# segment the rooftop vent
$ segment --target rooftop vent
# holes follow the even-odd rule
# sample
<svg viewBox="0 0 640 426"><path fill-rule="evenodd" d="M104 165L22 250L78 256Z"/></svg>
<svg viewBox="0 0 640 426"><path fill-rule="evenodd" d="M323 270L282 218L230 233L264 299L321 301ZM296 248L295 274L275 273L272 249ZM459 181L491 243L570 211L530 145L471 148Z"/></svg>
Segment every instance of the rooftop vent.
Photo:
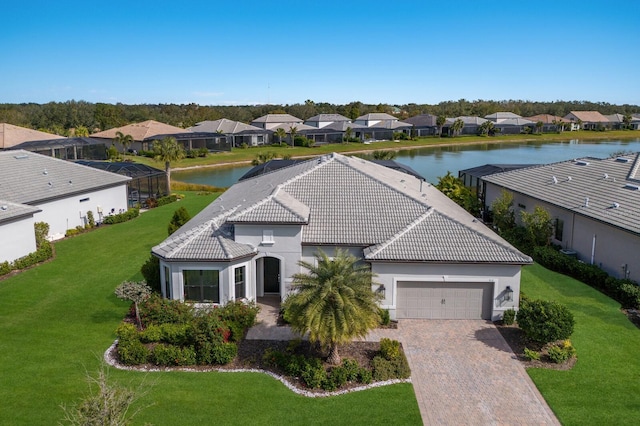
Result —
<svg viewBox="0 0 640 426"><path fill-rule="evenodd" d="M614 160L617 162L627 163L631 161L629 158L621 157L619 157Z"/></svg>
<svg viewBox="0 0 640 426"><path fill-rule="evenodd" d="M615 209L619 208L620 204L619 206L619 203L615 202L613 202L610 207L610 208Z"/></svg>
<svg viewBox="0 0 640 426"><path fill-rule="evenodd" d="M553 183L556 184L558 183L558 180L556 176L552 176Z"/></svg>
<svg viewBox="0 0 640 426"><path fill-rule="evenodd" d="M15 159L24 159L28 158L28 155L26 154L22 154L14 156Z"/></svg>
<svg viewBox="0 0 640 426"><path fill-rule="evenodd" d="M628 183L624 185L625 190L626 189L633 190L640 190L640 185L637 185Z"/></svg>
<svg viewBox="0 0 640 426"><path fill-rule="evenodd" d="M0 205L0 210L6 211L8 208L8 206L6 205L2 205L1 207Z"/></svg>
<svg viewBox="0 0 640 426"><path fill-rule="evenodd" d="M584 207L589 207L589 197L585 197Z"/></svg>
<svg viewBox="0 0 640 426"><path fill-rule="evenodd" d="M52 182L48 182L48 186L51 187L52 187Z"/></svg>
<svg viewBox="0 0 640 426"><path fill-rule="evenodd" d="M610 176L606 173L604 173L603 176L604 179L606 179Z"/></svg>
<svg viewBox="0 0 640 426"><path fill-rule="evenodd" d="M576 160L576 165L584 166L588 166L590 163L586 161L582 160L578 160L577 162Z"/></svg>
<svg viewBox="0 0 640 426"><path fill-rule="evenodd" d="M45 168L43 171L43 175L47 175L48 173L48 172Z"/></svg>
<svg viewBox="0 0 640 426"><path fill-rule="evenodd" d="M571 181L572 180L571 176L568 176L567 179L567 181Z"/></svg>

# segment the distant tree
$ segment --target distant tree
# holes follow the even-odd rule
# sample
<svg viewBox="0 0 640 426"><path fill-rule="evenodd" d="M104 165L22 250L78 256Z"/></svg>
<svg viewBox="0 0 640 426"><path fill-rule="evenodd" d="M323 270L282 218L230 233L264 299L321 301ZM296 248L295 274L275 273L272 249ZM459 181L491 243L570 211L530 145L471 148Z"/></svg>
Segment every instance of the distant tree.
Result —
<svg viewBox="0 0 640 426"><path fill-rule="evenodd" d="M378 160L391 160L395 159L397 155L397 151L385 150L376 150L372 152L373 159Z"/></svg>
<svg viewBox="0 0 640 426"><path fill-rule="evenodd" d="M275 134L278 138L278 143L281 144L283 139L285 138L287 133L286 132L283 128L277 128L275 132Z"/></svg>
<svg viewBox="0 0 640 426"><path fill-rule="evenodd" d="M443 127L446 122L446 116L444 115L439 115L436 119L436 124L438 128L438 134L441 138L442 134L442 131Z"/></svg>
<svg viewBox="0 0 640 426"><path fill-rule="evenodd" d="M544 123L541 121L537 121L535 125L536 129L536 132L540 134L541 133L544 126Z"/></svg>
<svg viewBox="0 0 640 426"><path fill-rule="evenodd" d="M81 125L77 127L76 127L73 132L75 137L87 137L89 136L89 132L87 128L87 127Z"/></svg>
<svg viewBox="0 0 640 426"><path fill-rule="evenodd" d="M122 145L124 158L126 159L126 155L128 148L134 141L133 137L132 136L128 134L126 135L119 131L116 132L116 138L115 136L114 141Z"/></svg>
<svg viewBox="0 0 640 426"><path fill-rule="evenodd" d="M317 342L329 350L328 362L336 366L341 361L338 349L339 344L346 343L357 337L364 337L372 328L376 327L380 320L378 303L379 297L372 289L374 275L367 266L346 251L339 249L332 259L325 253L319 250L315 255L315 262L298 261L298 265L309 272L293 274L292 288L294 292L285 301L285 309L291 321L292 328L301 334L308 333L310 342Z"/></svg>
<svg viewBox="0 0 640 426"><path fill-rule="evenodd" d="M453 201L475 216L478 216L480 211L480 204L478 200L474 195L470 188L466 187L461 179L453 176L449 170L446 175L442 177L438 177L438 181L436 188Z"/></svg>
<svg viewBox="0 0 640 426"><path fill-rule="evenodd" d="M136 282L132 281L123 281L115 290L115 295L122 300L128 300L134 303L135 315L138 328L142 328L138 306L152 295L152 289L147 285L145 281Z"/></svg>
<svg viewBox="0 0 640 426"><path fill-rule="evenodd" d="M169 136L164 138L161 140L155 140L153 143L154 160L165 163L165 170L167 181L167 194L171 194L170 171L170 167L172 162L178 161L183 158L184 158L185 154L183 147L179 144L174 137Z"/></svg>
<svg viewBox="0 0 640 426"><path fill-rule="evenodd" d="M186 208L181 206L181 207L177 209L174 213L170 222L168 226L168 235L172 234L189 221L191 218Z"/></svg>

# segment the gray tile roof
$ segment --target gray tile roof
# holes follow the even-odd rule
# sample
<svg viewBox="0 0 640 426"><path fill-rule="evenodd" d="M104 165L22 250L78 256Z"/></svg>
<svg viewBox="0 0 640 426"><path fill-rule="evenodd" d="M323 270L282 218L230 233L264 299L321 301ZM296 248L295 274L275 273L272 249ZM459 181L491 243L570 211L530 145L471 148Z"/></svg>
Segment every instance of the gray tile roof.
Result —
<svg viewBox="0 0 640 426"><path fill-rule="evenodd" d="M289 114L269 114L259 117L252 121L252 123L302 123L303 120L293 116Z"/></svg>
<svg viewBox="0 0 640 426"><path fill-rule="evenodd" d="M174 259L204 259L212 256L207 250L218 253L222 250L211 246L220 242L211 237L212 230L219 226L237 223L300 223L302 227L302 245L343 245L364 247L385 245L385 250L371 250L371 260L385 260L387 256L394 261L475 262L529 263L531 259L516 250L431 185L413 176L358 158L332 154L270 172L235 184L180 229L169 239L153 248L153 252L162 257ZM236 254L245 255L252 252L253 247L241 245ZM451 242L452 229L464 241ZM425 215L433 216L424 226L420 223ZM425 240L417 251L414 240Z"/></svg>
<svg viewBox="0 0 640 426"><path fill-rule="evenodd" d="M0 223L18 219L18 218L32 216L36 213L41 211L39 208L30 206L24 204L20 204L14 203L0 199Z"/></svg>
<svg viewBox="0 0 640 426"><path fill-rule="evenodd" d="M305 121L305 125L308 122L338 122L351 121L351 119L340 114L319 114L309 118Z"/></svg>
<svg viewBox="0 0 640 426"><path fill-rule="evenodd" d="M409 124L413 125L417 127L432 127L436 126L437 116L430 114L421 114L402 120Z"/></svg>
<svg viewBox="0 0 640 426"><path fill-rule="evenodd" d="M33 204L50 200L64 198L72 195L85 193L96 190L125 184L131 178L58 159L22 150L0 151L0 199L8 200L16 203Z"/></svg>
<svg viewBox="0 0 640 426"><path fill-rule="evenodd" d="M498 121L508 119L522 118L521 116L511 112L497 112L495 113L484 116L486 117L483 118L494 121Z"/></svg>
<svg viewBox="0 0 640 426"><path fill-rule="evenodd" d="M205 132L229 134L256 133L265 133L269 132L264 129L237 121L226 119L220 119L213 121L205 121L197 123L196 125L188 128L186 130L194 132Z"/></svg>
<svg viewBox="0 0 640 426"><path fill-rule="evenodd" d="M640 153L607 159L587 158L556 163L495 174L482 179L486 181L587 217L636 233L640 233L640 189L635 189L640 187Z"/></svg>
<svg viewBox="0 0 640 426"><path fill-rule="evenodd" d="M370 113L358 117L355 119L359 121L380 120L397 120L397 117L391 115L386 113Z"/></svg>

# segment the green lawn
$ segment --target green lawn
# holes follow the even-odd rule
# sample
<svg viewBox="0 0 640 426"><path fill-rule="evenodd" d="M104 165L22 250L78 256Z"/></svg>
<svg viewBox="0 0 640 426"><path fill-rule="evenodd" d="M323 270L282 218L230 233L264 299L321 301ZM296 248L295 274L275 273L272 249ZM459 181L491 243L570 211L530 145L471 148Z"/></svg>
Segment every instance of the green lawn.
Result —
<svg viewBox="0 0 640 426"><path fill-rule="evenodd" d="M96 230L55 244L56 259L0 282L0 421L1 425L54 425L63 416L59 404L76 402L86 390L85 372L96 373L103 351L113 342L115 329L127 310L128 304L117 299L112 292L121 281L142 279L138 269L149 256L150 248L165 238L168 223L175 209L184 205L192 216L212 201L215 197L189 194L183 201L146 212L133 221ZM176 425L195 424L337 424L347 422L353 424L421 424L421 419L412 386L408 384L389 386L332 398L310 399L296 395L272 378L258 373L143 373L111 370L112 378L124 384L134 385L142 380L155 383L140 404L154 403L137 417L136 424Z"/></svg>
<svg viewBox="0 0 640 426"><path fill-rule="evenodd" d="M524 267L522 278L522 289L530 297L557 301L568 306L575 316L576 324L572 340L577 349L578 361L571 371L556 371L540 369L528 370L537 387L563 424L570 425L609 425L635 422L640 416L640 330L631 323L621 311L618 303L595 290L575 280L550 271L538 265Z"/></svg>

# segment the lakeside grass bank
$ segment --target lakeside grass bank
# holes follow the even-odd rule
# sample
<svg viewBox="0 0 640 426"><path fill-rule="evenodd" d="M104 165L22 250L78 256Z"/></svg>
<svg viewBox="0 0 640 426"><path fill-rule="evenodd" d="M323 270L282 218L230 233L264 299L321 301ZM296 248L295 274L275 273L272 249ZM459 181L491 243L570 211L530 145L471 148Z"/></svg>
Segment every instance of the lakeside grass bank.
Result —
<svg viewBox="0 0 640 426"><path fill-rule="evenodd" d="M172 164L172 171L176 171L210 167L232 167L245 164L249 164L260 154L271 152L275 153L277 158L281 158L286 155L292 158L307 158L334 152L345 154L355 154L371 152L377 150L396 150L415 149L435 147L462 146L523 142L558 142L574 140L589 141L595 141L613 139L631 139L640 138L640 130L618 130L601 132L591 131L580 131L556 133L503 135L491 136L484 136L430 137L425 137L414 140L388 141L373 142L369 144L357 143L327 144L309 148L305 147L275 146L269 145L245 148L234 148L229 152L214 153L202 158L186 158ZM138 156L128 158L134 161L154 167L159 167L159 163L149 158Z"/></svg>

